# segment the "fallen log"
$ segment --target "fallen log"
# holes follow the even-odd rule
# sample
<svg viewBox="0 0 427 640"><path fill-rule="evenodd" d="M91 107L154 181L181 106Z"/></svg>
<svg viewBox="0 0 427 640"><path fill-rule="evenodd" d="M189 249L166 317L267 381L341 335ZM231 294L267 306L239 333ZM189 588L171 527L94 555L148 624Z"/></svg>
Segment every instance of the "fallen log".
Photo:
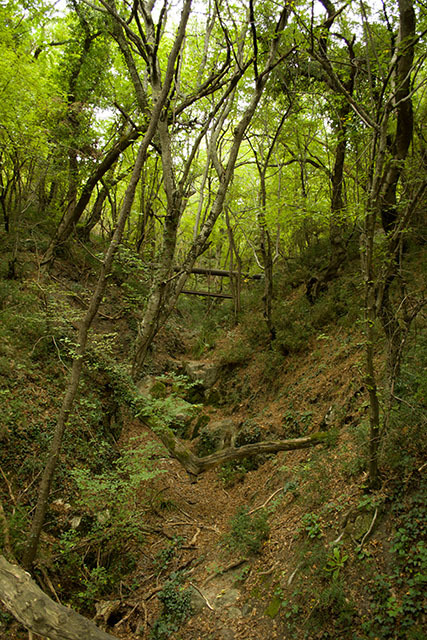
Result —
<svg viewBox="0 0 427 640"><path fill-rule="evenodd" d="M88 619L71 609L55 602L44 593L32 579L30 575L17 565L9 563L4 557L0 555L0 599L6 607L20 623L30 631L45 638L52 640L117 640L117 637L103 631Z"/></svg>
<svg viewBox="0 0 427 640"><path fill-rule="evenodd" d="M228 299L232 299L232 296L229 294L205 291L187 290L182 290L180 294L194 295L223 298Z"/></svg>
<svg viewBox="0 0 427 640"><path fill-rule="evenodd" d="M264 441L252 444L245 445L237 448L233 447L226 448L204 457L198 457L181 442L169 428L159 428L154 430L172 457L179 461L186 471L192 476L196 476L215 466L231 460L235 460L258 455L276 453L282 451L296 450L308 448L327 443L331 435L326 432L318 432L309 436L298 438L275 441Z"/></svg>
<svg viewBox="0 0 427 640"><path fill-rule="evenodd" d="M261 280L264 274L255 274L251 275L243 273L239 273L238 271L233 271L218 269L204 268L198 267L194 267L190 273L192 274L207 275L225 277L230 277L230 275L237 276L241 277L242 279ZM183 270L178 266L174 268L174 272L179 272Z"/></svg>

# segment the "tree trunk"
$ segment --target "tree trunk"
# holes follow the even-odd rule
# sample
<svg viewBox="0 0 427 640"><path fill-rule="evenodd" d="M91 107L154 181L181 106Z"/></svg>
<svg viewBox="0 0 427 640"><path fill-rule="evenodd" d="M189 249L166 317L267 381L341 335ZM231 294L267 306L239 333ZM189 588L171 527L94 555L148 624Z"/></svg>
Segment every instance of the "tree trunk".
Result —
<svg viewBox="0 0 427 640"><path fill-rule="evenodd" d="M69 380L49 451L47 463L43 471L36 508L28 541L24 553L23 562L25 569L30 569L36 556L39 540L47 509L51 485L60 453L64 433L77 391L82 370L89 330L97 313L106 289L107 279L111 269L114 256L121 240L126 220L130 212L139 178L142 165L145 159L148 143L146 138L140 147L132 175L125 197L117 226L101 267L97 284L85 316L81 323L78 335L77 347Z"/></svg>
<svg viewBox="0 0 427 640"><path fill-rule="evenodd" d="M335 151L334 167L331 176L331 199L329 232L330 246L329 264L318 274L312 277L307 283L306 296L311 303L315 302L321 291L325 290L329 282L337 277L339 269L347 258L344 229L345 215L345 204L343 195L344 177L344 170L347 142L347 119L351 112L351 106L347 99L340 96L342 103L335 123L338 133L338 140ZM348 42L347 46L349 55L350 73L348 80L343 85L349 96L353 96L356 71L354 60L355 56L352 43Z"/></svg>
<svg viewBox="0 0 427 640"><path fill-rule="evenodd" d="M54 236L51 241L47 249L43 260L43 264L47 264L51 263L59 246L65 242L71 234L76 225L80 219L91 197L93 190L96 185L110 168L114 165L121 153L133 143L137 138L140 132L133 131L122 136L90 175L82 189L80 196L74 208L69 208L59 224Z"/></svg>
<svg viewBox="0 0 427 640"><path fill-rule="evenodd" d="M228 188L233 178L235 165L242 141L262 96L265 85L270 72L274 65L281 34L286 23L289 9L285 8L282 12L277 24L275 34L271 43L268 59L263 72L256 79L252 95L248 105L235 129L226 167L218 167L219 186L210 212L203 224L198 236L193 242L182 265L183 273L174 280L172 293L168 291L167 302L164 293L164 289L169 283L164 279L153 293L154 299L150 301L143 319L140 335L138 339L136 355L133 368L133 376L138 375L143 365L151 343L159 328L170 315L198 257L206 250L208 240L218 218L222 212Z"/></svg>
<svg viewBox="0 0 427 640"><path fill-rule="evenodd" d="M230 264L230 269L229 274L232 293L232 297L234 305L234 320L237 325L239 315L241 308L241 260L235 243L233 231L231 227L229 216L228 207L225 207L225 214L227 229L229 240ZM237 271L234 270L234 263L233 256L236 256L237 266Z"/></svg>
<svg viewBox="0 0 427 640"><path fill-rule="evenodd" d="M173 433L169 428L162 428L154 430L172 457L178 460L187 472L193 476L197 476L211 468L218 465L231 460L238 460L244 458L258 455L276 453L282 451L298 450L312 447L327 442L328 434L325 432L320 432L302 438L290 439L279 441L265 441L253 444L249 444L238 448L230 447L204 457L198 457L183 444Z"/></svg>
<svg viewBox="0 0 427 640"><path fill-rule="evenodd" d="M29 574L18 566L10 563L2 556L0 556L0 599L5 606L22 625L26 627L29 631L51 640L113 640L117 637L100 630L94 623L73 610L55 602L45 594L31 578Z"/></svg>
<svg viewBox="0 0 427 640"><path fill-rule="evenodd" d="M81 374L89 331L105 292L108 277L111 271L114 256L121 241L125 225L133 203L142 168L146 158L148 147L156 132L159 120L169 93L172 81L174 66L180 50L185 33L185 29L188 18L191 0L187 0L185 7L181 16L181 20L177 35L168 62L168 72L162 89L153 108L147 130L138 152L132 174L123 202L117 225L110 244L102 264L96 287L84 319L82 321L79 332L76 353L62 406L48 455L48 460L42 476L36 508L28 541L24 553L23 561L25 568L30 569L35 558L48 504L49 493L60 451L64 432L77 390Z"/></svg>

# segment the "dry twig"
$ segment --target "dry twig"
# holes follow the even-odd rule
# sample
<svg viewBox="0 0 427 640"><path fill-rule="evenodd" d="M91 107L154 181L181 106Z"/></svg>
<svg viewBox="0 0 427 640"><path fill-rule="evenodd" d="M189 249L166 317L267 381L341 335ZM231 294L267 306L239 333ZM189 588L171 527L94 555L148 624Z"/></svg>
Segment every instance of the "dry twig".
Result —
<svg viewBox="0 0 427 640"><path fill-rule="evenodd" d="M209 609L213 611L215 610L213 606L211 605L206 597L202 592L194 583L190 582L189 584L198 592L205 602Z"/></svg>
<svg viewBox="0 0 427 640"><path fill-rule="evenodd" d="M256 507L248 512L248 515L251 515L257 511L265 507L276 495L282 491L283 491L283 487L281 487L271 494L263 504L257 507Z"/></svg>

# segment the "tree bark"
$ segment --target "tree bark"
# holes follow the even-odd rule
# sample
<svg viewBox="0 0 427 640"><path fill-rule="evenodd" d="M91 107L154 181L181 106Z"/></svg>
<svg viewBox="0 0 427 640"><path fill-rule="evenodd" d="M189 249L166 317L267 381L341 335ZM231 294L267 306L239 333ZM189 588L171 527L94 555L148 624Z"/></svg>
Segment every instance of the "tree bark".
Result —
<svg viewBox="0 0 427 640"><path fill-rule="evenodd" d="M129 185L126 193L117 226L101 267L96 287L85 316L81 323L78 335L77 345L69 380L49 451L48 460L43 472L40 484L38 499L30 533L23 557L24 568L30 569L36 556L39 540L47 509L51 485L60 453L64 433L77 391L82 370L89 330L97 313L106 289L107 279L112 267L113 259L122 237L125 224L132 205L140 175L141 167L145 159L149 141L146 136L140 148Z"/></svg>
<svg viewBox="0 0 427 640"><path fill-rule="evenodd" d="M219 269L212 268L208 268L194 267L190 273L192 274L196 274L212 276L228 277L233 276L237 277L239 275L239 271L234 270L234 271ZM255 274L251 275L244 273L240 273L240 276L246 279L261 280L264 274ZM173 268L175 272L182 272L182 267L178 266Z"/></svg>
<svg viewBox="0 0 427 640"><path fill-rule="evenodd" d="M133 130L119 139L106 155L99 165L95 168L83 187L79 198L76 204L73 208L69 208L59 224L54 236L51 241L46 251L42 264L47 264L51 263L59 246L65 242L71 234L81 217L91 197L93 191L96 185L114 164L120 155L127 148L138 138L139 132Z"/></svg>
<svg viewBox="0 0 427 640"><path fill-rule="evenodd" d="M306 295L310 303L314 303L321 291L325 290L330 281L336 278L340 267L346 259L346 250L344 229L345 215L345 203L343 195L344 177L344 170L347 142L347 120L351 112L351 105L347 98L340 96L341 104L335 122L338 138L335 153L334 165L331 175L331 199L329 232L330 244L330 253L328 265L318 274L314 275L307 283ZM356 67L354 63L355 55L352 42L346 41L349 57L350 72L347 81L342 81L342 85L350 98L353 96L356 73ZM334 6L330 1L326 0L323 4L328 9L328 18L324 26L327 26L326 33L330 28L334 20L336 13ZM320 55L326 58L326 34L319 42Z"/></svg>
<svg viewBox="0 0 427 640"><path fill-rule="evenodd" d="M155 297L144 315L141 332L136 345L136 353L133 368L133 376L137 375L143 367L148 350L159 328L169 317L198 257L205 251L208 240L216 222L222 212L228 188L233 178L235 166L242 141L262 96L267 79L275 63L280 38L288 16L288 10L286 6L282 11L271 42L269 54L263 71L256 79L251 99L235 129L226 167L216 166L219 179L219 184L212 208L203 225L197 237L193 242L182 265L183 273L175 279L169 293L167 302L164 295L164 289L170 283L163 280L154 292ZM164 301L162 305L158 305L160 301Z"/></svg>
<svg viewBox="0 0 427 640"><path fill-rule="evenodd" d="M249 444L238 448L230 447L204 457L198 457L183 444L173 433L169 428L162 428L154 430L159 437L171 456L178 460L187 472L191 475L196 476L219 464L232 460L236 460L257 455L276 453L282 451L286 451L304 449L323 444L327 441L328 434L325 432L319 432L306 437L279 441L265 441L253 444Z"/></svg>
<svg viewBox="0 0 427 640"><path fill-rule="evenodd" d="M30 533L24 553L23 563L26 569L30 569L35 558L47 509L50 490L61 448L64 432L79 384L87 342L89 330L98 310L104 294L115 254L122 238L125 225L133 203L137 186L141 175L141 170L146 158L148 148L157 130L158 124L171 88L175 63L181 48L185 33L185 29L190 10L191 0L186 1L177 35L168 62L168 69L169 73L154 105L144 138L139 149L131 177L123 202L116 228L102 264L97 284L86 314L80 326L76 353L62 406L49 451L47 463L42 475L37 503Z"/></svg>
<svg viewBox="0 0 427 640"><path fill-rule="evenodd" d="M22 625L32 632L50 640L114 640L116 637L98 628L93 622L71 609L55 602L45 594L31 578L29 574L18 566L10 563L2 556L0 556L0 599L5 606Z"/></svg>
<svg viewBox="0 0 427 640"><path fill-rule="evenodd" d="M181 294L194 295L209 297L214 297L226 299L233 299L233 296L230 294L221 293L217 292L203 291L190 290L186 290L182 289Z"/></svg>
<svg viewBox="0 0 427 640"><path fill-rule="evenodd" d="M398 216L396 205L397 188L412 139L413 133L413 112L412 101L410 97L411 85L411 72L414 58L415 38L415 13L412 0L399 0L399 14L400 18L397 45L397 60L394 72L395 91L393 98L397 113L396 124L396 133L390 147L392 157L387 166L383 181L381 215L383 227L386 232L392 231Z"/></svg>

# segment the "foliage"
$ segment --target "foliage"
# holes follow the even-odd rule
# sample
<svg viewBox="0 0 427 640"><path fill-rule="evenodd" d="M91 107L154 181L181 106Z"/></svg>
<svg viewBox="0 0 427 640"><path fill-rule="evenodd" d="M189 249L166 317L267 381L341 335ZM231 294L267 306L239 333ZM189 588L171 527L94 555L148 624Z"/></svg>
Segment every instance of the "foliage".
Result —
<svg viewBox="0 0 427 640"><path fill-rule="evenodd" d="M295 411L290 405L282 417L283 430L287 438L300 437L306 434L310 429L313 412L311 411Z"/></svg>
<svg viewBox="0 0 427 640"><path fill-rule="evenodd" d="M244 341L246 340L232 340L218 352L221 365L226 366L238 366L243 364L248 361L253 352L252 346Z"/></svg>
<svg viewBox="0 0 427 640"><path fill-rule="evenodd" d="M256 470L259 466L266 458L266 456L260 455L243 458L238 460L231 460L221 465L219 472L219 476L226 487L230 487L242 480L248 472ZM256 420L249 419L245 421L239 430L235 438L234 445L236 448L250 444L255 444L261 440L261 430Z"/></svg>
<svg viewBox="0 0 427 640"><path fill-rule="evenodd" d="M242 507L237 510L236 515L230 520L230 533L226 536L225 541L226 545L233 551L239 551L244 554L256 554L260 553L263 542L267 539L269 534L268 515L267 511L261 511L251 515L246 507Z"/></svg>
<svg viewBox="0 0 427 640"><path fill-rule="evenodd" d="M154 640L164 640L179 629L180 626L191 613L192 609L191 604L191 593L189 589L183 588L182 584L186 576L181 572L173 572L169 577L169 579L158 594L158 597L162 604L163 608L161 615L154 623L150 637Z"/></svg>
<svg viewBox="0 0 427 640"><path fill-rule="evenodd" d="M200 433L198 445L197 450L198 455L202 457L214 453L217 449L220 442L220 435L219 431L214 431L207 426L205 426L200 429Z"/></svg>
<svg viewBox="0 0 427 640"><path fill-rule="evenodd" d="M228 488L243 480L248 472L256 470L259 465L259 460L262 456L253 456L237 460L231 460L222 464L219 471L219 476L225 487Z"/></svg>
<svg viewBox="0 0 427 640"><path fill-rule="evenodd" d="M301 530L305 531L309 538L317 538L322 536L322 529L319 520L320 520L318 515L314 513L307 513L302 516L301 521Z"/></svg>
<svg viewBox="0 0 427 640"><path fill-rule="evenodd" d="M107 524L103 532L101 527L97 534L108 539L117 535L119 531L122 538L137 533L140 527L140 518L138 494L143 485L161 473L160 469L156 468L153 458L159 453L159 446L154 443L142 446L138 444L138 440L134 439L132 447L122 452L120 456L113 464L113 469L96 474L85 468L75 468L72 474L79 492L76 503L83 512L95 517L102 513L106 515Z"/></svg>
<svg viewBox="0 0 427 640"><path fill-rule="evenodd" d="M385 435L382 453L383 462L404 475L410 474L424 460L426 451L425 428L425 400L427 392L427 386L425 372L427 365L427 339L423 332L411 343L403 360L401 373L396 383L395 394L396 398L390 412L390 425L388 431Z"/></svg>
<svg viewBox="0 0 427 640"><path fill-rule="evenodd" d="M344 566L349 557L347 553L343 553L339 546L334 546L332 552L329 556L327 560L326 564L324 568L325 572L331 574L333 580L338 580L341 570Z"/></svg>
<svg viewBox="0 0 427 640"><path fill-rule="evenodd" d="M427 562L427 549L425 543L427 529L426 508L427 484L422 480L420 487L407 496L399 490L396 496L397 500L393 508L397 522L390 548L393 559L389 573L382 573L375 577L370 587L371 609L369 618L362 626L365 635L358 636L358 640L363 638L418 640L424 638L423 621L424 609L423 602L427 580L426 570Z"/></svg>
<svg viewBox="0 0 427 640"><path fill-rule="evenodd" d="M106 568L102 567L95 567L88 572L88 574L83 577L82 582L84 589L76 594L76 599L80 604L86 608L90 607L106 593L111 589L112 583L112 578Z"/></svg>
<svg viewBox="0 0 427 640"><path fill-rule="evenodd" d="M175 556L177 552L182 546L183 542L183 538L180 536L174 536L170 541L168 545L159 551L156 555L154 561L154 565L158 574L167 569L172 560Z"/></svg>

